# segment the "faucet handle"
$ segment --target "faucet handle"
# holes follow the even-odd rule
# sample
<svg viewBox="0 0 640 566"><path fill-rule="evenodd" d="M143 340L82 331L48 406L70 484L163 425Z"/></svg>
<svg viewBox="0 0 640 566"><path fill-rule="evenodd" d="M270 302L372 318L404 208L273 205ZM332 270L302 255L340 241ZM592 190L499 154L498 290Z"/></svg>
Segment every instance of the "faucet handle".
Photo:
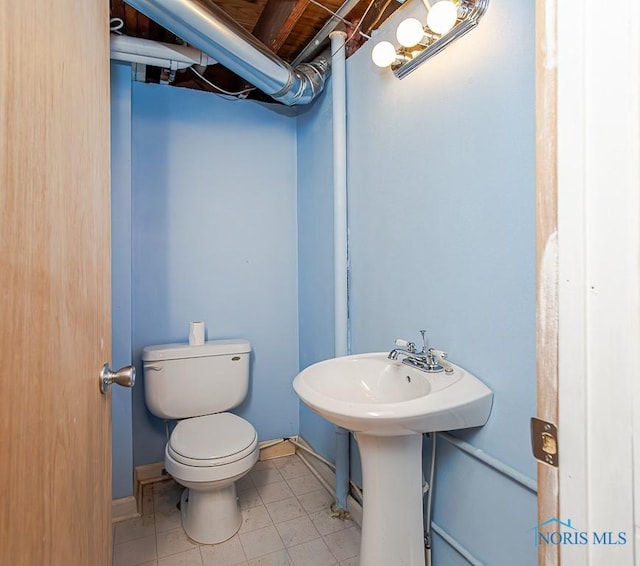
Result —
<svg viewBox="0 0 640 566"><path fill-rule="evenodd" d="M419 331L421 335L422 341L422 353L426 352L427 349L426 344L426 330L423 329Z"/></svg>
<svg viewBox="0 0 640 566"><path fill-rule="evenodd" d="M404 348L410 352L412 353L415 352L415 343L401 339L400 340L399 338L395 340L395 345Z"/></svg>
<svg viewBox="0 0 640 566"><path fill-rule="evenodd" d="M448 356L447 352L430 348L429 351L430 355L434 358L435 363L443 367L446 374L451 374L455 371L448 360Z"/></svg>
<svg viewBox="0 0 640 566"><path fill-rule="evenodd" d="M447 360L448 356L447 352L440 350L438 350L431 348L429 350L437 359L442 360Z"/></svg>

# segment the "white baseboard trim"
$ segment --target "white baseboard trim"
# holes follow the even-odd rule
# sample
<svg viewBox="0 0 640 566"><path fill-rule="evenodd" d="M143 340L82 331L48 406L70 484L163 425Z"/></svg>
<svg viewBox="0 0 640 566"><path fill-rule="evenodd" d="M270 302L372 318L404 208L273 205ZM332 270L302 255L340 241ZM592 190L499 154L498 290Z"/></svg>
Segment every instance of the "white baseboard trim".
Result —
<svg viewBox="0 0 640 566"><path fill-rule="evenodd" d="M115 523L139 516L137 506L136 498L132 495L127 497L112 500L112 523Z"/></svg>

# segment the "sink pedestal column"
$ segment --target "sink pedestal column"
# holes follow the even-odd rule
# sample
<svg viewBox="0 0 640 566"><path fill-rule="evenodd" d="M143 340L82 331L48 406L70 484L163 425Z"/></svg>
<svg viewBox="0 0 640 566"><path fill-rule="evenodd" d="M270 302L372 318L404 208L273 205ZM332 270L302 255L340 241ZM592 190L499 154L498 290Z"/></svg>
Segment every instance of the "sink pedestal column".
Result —
<svg viewBox="0 0 640 566"><path fill-rule="evenodd" d="M363 486L364 495L360 566L425 566L423 517L422 464L422 434L387 437L356 433L362 462Z"/></svg>

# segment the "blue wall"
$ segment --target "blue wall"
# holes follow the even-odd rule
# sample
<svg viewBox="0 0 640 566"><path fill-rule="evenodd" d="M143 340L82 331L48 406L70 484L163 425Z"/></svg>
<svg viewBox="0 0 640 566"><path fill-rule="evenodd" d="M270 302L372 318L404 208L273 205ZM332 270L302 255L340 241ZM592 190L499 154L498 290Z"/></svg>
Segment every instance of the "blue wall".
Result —
<svg viewBox="0 0 640 566"><path fill-rule="evenodd" d="M333 160L332 137L331 90L329 83L319 100L298 117L298 252L300 368L334 356L333 231ZM305 432L303 436L318 452L334 461L335 451L335 439L327 431L326 421L302 405L300 412L300 430Z"/></svg>
<svg viewBox="0 0 640 566"><path fill-rule="evenodd" d="M401 81L373 65L369 56L374 42L393 38L396 22L414 12L424 19L424 7L419 1L396 14L377 37L348 60L348 163L350 234L350 320L353 352L390 350L396 337L417 340L419 328L427 328L431 345L449 352L451 360L470 370L491 387L496 396L490 422L482 429L457 433L460 437L530 477L535 477L535 463L529 451L529 417L535 414L535 201L534 3L494 0L478 28ZM529 529L536 524L536 495L451 447L440 444L434 520L486 564L537 563ZM331 198L330 170L314 170L308 175L299 175L301 367L331 354L331 336L324 335L313 348L307 343L316 328L331 328L331 311L305 307L301 302L317 295L328 301L324 287L330 283L330 273L314 274L314 249L321 250L322 259L331 240L331 216L325 211ZM327 99L298 119L300 164L331 146L330 129L320 116L329 116L331 102ZM327 457L333 458L333 427L302 406L300 434ZM436 536L434 543L435 564L466 563Z"/></svg>
<svg viewBox="0 0 640 566"><path fill-rule="evenodd" d="M111 178L112 190L111 197L112 249L112 367L117 368L131 364L131 345L132 339L131 306L131 67L127 64L111 64ZM130 389L114 386L112 392L112 495L114 499L133 495L133 461L131 401L132 393Z"/></svg>
<svg viewBox="0 0 640 566"><path fill-rule="evenodd" d="M535 411L534 4L494 0L480 27L401 81L370 63L371 41L348 61L349 200L351 260L351 328L353 352L389 350L395 337L418 339L417 329L428 328L431 345L447 350L452 360L478 375L496 393L491 421L483 429L456 434L532 478L536 464L529 453L528 419ZM143 345L186 340L189 320L205 319L209 338L247 337L254 345L250 399L236 410L254 424L263 440L300 432L323 455L334 458L334 427L304 407L299 408L290 384L298 368L333 355L331 100L326 94L296 119L251 102L231 102L206 93L135 83L131 107L127 67L114 68L114 143L114 365L125 365L132 350L137 365ZM439 444L434 520L486 564L536 564L529 530L536 522L535 495L443 442ZM131 494L131 417L135 465L162 460L165 440L163 423L146 412L142 378L129 399L125 390L114 391L114 498ZM466 563L438 535L434 539L434 563L454 566ZM393 35L394 21L424 7L416 1L386 24L376 40ZM132 285L115 276L132 265ZM359 480L357 448L353 447L354 479ZM127 148L132 136L133 186Z"/></svg>
<svg viewBox="0 0 640 566"><path fill-rule="evenodd" d="M188 340L189 320L205 320L208 339L244 337L251 341L253 348L250 393L247 400L235 411L255 425L261 440L297 434L299 426L298 401L290 385L298 369L297 296L296 143L295 120L257 103L227 100L211 94L184 89L135 83L133 91L133 353L139 368L141 349L146 345ZM144 379L133 394L134 465L163 461L165 440L164 423L147 412L144 401Z"/></svg>

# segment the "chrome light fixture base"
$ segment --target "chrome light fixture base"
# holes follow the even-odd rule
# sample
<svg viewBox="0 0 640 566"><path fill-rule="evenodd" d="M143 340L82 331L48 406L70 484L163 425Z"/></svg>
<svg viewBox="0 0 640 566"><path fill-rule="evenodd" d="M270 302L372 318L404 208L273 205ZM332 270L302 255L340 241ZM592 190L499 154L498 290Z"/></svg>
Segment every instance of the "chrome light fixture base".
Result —
<svg viewBox="0 0 640 566"><path fill-rule="evenodd" d="M452 29L442 36L426 35L429 39L426 45L421 44L410 49L403 49L399 52L404 56L410 53L410 57L398 58L390 67L397 78L402 79L411 73L423 62L444 50L450 44L466 34L476 27L488 8L489 0L458 0L458 20Z"/></svg>

